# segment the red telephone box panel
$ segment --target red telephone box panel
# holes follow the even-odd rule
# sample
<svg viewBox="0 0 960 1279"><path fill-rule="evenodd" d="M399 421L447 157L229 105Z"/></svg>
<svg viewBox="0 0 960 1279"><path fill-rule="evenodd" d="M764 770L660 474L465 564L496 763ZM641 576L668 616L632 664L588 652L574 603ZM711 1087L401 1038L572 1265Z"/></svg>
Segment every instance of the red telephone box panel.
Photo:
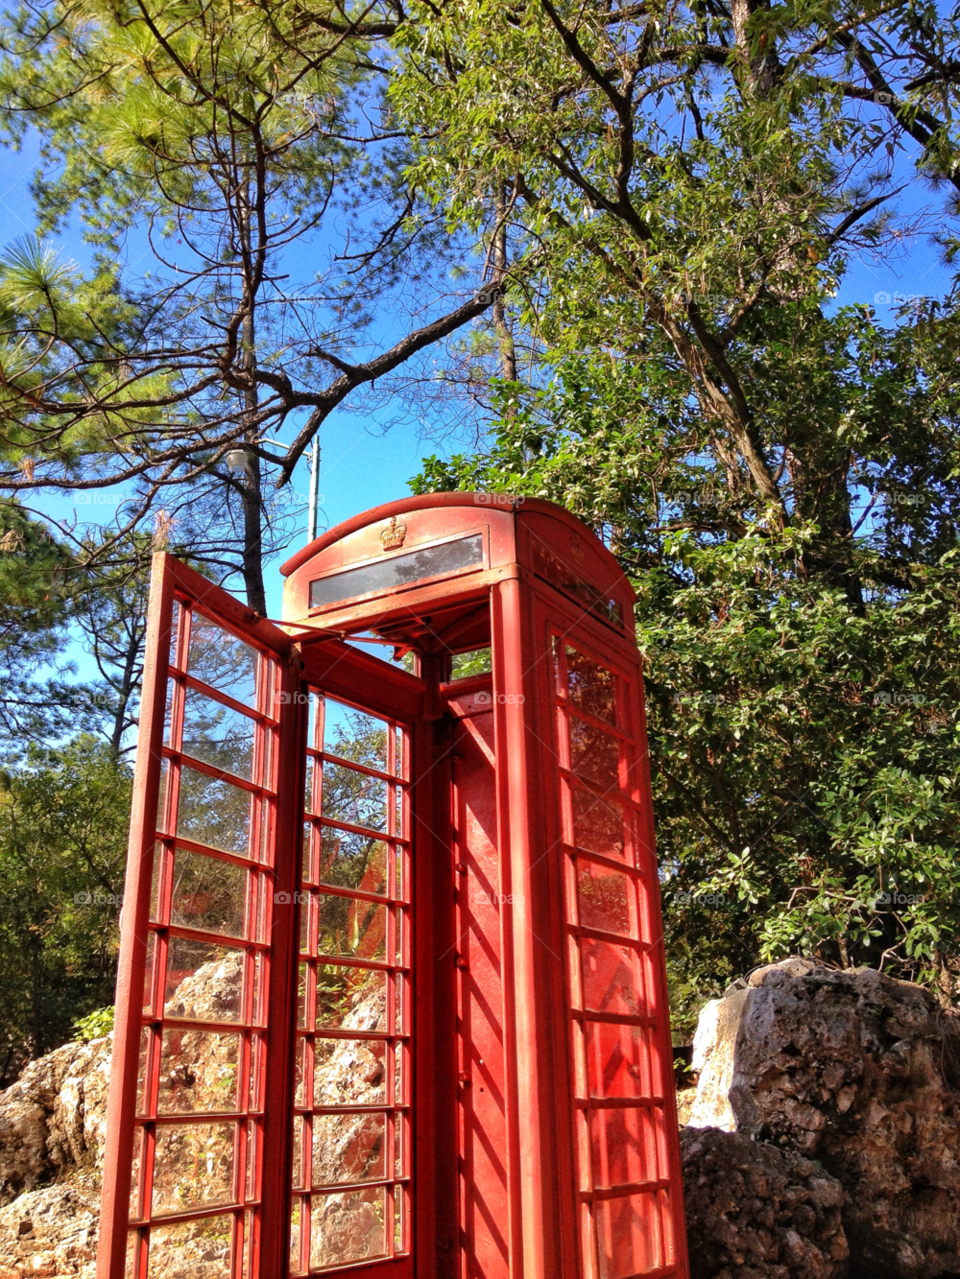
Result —
<svg viewBox="0 0 960 1279"><path fill-rule="evenodd" d="M290 1275L381 1258L410 1255L412 1016L410 733L408 727L329 697L311 687L302 865L293 1157L293 1206Z"/></svg>
<svg viewBox="0 0 960 1279"><path fill-rule="evenodd" d="M287 636L270 626L250 624L237 602L168 557L158 557L154 574L122 937L104 1186L99 1273L117 1278L144 1279L173 1274L179 1262L208 1259L225 1278L234 1279L280 1255L283 1219L264 1211L264 1173L285 1158L289 1140L275 1117L286 1083L288 1051L272 1032L271 1020L290 997L292 916L274 908L275 885L291 878L298 767L289 730L298 716Z"/></svg>
<svg viewBox="0 0 960 1279"><path fill-rule="evenodd" d="M300 1279L326 1273L397 1279L677 1279L688 1275L640 663L630 624L633 593L612 555L570 514L545 502L495 504L483 495L445 494L382 506L325 534L288 563L283 624L268 623L166 555L155 568L124 916L98 1279L173 1279L185 1265L200 1279Z"/></svg>

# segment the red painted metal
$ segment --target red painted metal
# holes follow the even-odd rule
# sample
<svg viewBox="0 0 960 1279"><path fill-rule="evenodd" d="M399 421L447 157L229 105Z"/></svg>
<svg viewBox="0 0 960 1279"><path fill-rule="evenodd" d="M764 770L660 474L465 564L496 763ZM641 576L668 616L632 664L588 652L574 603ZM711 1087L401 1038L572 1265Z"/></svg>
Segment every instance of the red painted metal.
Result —
<svg viewBox="0 0 960 1279"><path fill-rule="evenodd" d="M127 1263L127 1238L164 1230L169 1222L230 1221L232 1253L223 1279L276 1279L320 1273L390 1279L684 1279L688 1274L640 662L630 623L634 594L614 558L578 520L550 503L443 493L382 506L326 533L288 562L283 624L273 627L168 557L155 570L121 964L99 1279L150 1279L146 1247ZM234 1023L243 1075L255 1083L213 1120L235 1124L233 1199L168 1215L148 1202L128 1207L135 1131L143 1142L141 1182L149 1193L151 1159L162 1161L183 1117L162 1113L158 1052L197 1028L156 988L140 1012L148 933L169 993L187 972L175 957L186 945L240 954L251 976ZM169 621L175 596L260 654L256 707L186 665L184 625L168 673ZM200 786L247 798L252 816L268 815L254 865L235 849L213 850L199 828L174 830L155 816L164 759L168 813L175 813L181 772L188 806ZM246 933L231 943L202 920L185 927L171 886L178 859L207 858L227 876L247 873ZM255 726L248 775L214 750L197 760L195 700L202 692L208 715ZM359 1090L334 1098L310 1092L315 1064L343 1050L380 1063ZM360 1181L333 1179L323 1132L354 1122L371 1153ZM376 757L341 745L352 707L381 723L386 752ZM451 679L452 655L490 647L491 673ZM352 992L368 1020L356 1023L325 990ZM416 654L416 676L391 661L389 645ZM340 641L353 635L387 642L379 654ZM341 783L364 802L351 810L336 799ZM341 1226L366 1221L362 1247ZM139 1065L141 1026L152 1047ZM154 846L163 869L152 891ZM266 913L250 924L258 892Z"/></svg>

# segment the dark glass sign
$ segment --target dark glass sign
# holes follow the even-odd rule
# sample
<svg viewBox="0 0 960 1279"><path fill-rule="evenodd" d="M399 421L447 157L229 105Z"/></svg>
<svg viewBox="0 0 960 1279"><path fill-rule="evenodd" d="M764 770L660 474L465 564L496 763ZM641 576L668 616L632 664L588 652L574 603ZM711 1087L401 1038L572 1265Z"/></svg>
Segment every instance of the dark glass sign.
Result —
<svg viewBox="0 0 960 1279"><path fill-rule="evenodd" d="M483 566L483 535L478 533L464 538L428 546L324 577L310 583L309 605L314 608L376 592L387 592L414 582Z"/></svg>

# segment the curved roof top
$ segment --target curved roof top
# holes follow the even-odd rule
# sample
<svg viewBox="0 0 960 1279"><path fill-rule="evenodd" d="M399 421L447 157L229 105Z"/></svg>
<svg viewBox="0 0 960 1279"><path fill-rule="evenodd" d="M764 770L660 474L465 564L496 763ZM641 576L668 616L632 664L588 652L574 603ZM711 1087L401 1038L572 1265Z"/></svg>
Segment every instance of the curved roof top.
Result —
<svg viewBox="0 0 960 1279"><path fill-rule="evenodd" d="M451 506L483 507L489 504L490 495L471 492L444 492L420 496L412 496L378 506L355 516L330 529L297 552L281 566L282 576L289 576L311 558L346 536L370 524L412 511ZM619 571L619 566L614 556L599 541L591 528L563 507L550 501L532 498L518 498L512 510L530 511L551 517L597 542L602 552ZM507 508L505 502L493 508L502 511ZM481 503L476 500L481 496L486 500Z"/></svg>

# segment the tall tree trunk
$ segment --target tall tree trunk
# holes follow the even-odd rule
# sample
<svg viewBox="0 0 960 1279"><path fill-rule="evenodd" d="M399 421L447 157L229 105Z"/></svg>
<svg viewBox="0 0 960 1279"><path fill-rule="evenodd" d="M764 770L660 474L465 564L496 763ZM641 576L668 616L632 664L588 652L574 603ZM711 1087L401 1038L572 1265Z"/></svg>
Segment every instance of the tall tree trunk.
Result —
<svg viewBox="0 0 960 1279"><path fill-rule="evenodd" d="M250 451L247 455L247 467L242 480L243 539L242 566L248 603L254 612L266 617L267 609L262 563L262 525L263 507L259 459ZM257 388L253 378L256 368L256 334L255 313L256 299L248 277L244 280L243 367L251 376L243 393L248 416L255 414L258 404ZM240 217L239 221L243 240L245 271L251 262L251 233L250 184L247 178L242 185ZM256 433L252 427L244 435L252 443Z"/></svg>
<svg viewBox="0 0 960 1279"><path fill-rule="evenodd" d="M122 738L128 724L128 709L136 688L135 676L139 657L145 640L145 627L140 627L136 618L132 618L128 630L128 640L119 687L117 691L118 702L116 707L110 741L111 756L116 761L119 757Z"/></svg>

